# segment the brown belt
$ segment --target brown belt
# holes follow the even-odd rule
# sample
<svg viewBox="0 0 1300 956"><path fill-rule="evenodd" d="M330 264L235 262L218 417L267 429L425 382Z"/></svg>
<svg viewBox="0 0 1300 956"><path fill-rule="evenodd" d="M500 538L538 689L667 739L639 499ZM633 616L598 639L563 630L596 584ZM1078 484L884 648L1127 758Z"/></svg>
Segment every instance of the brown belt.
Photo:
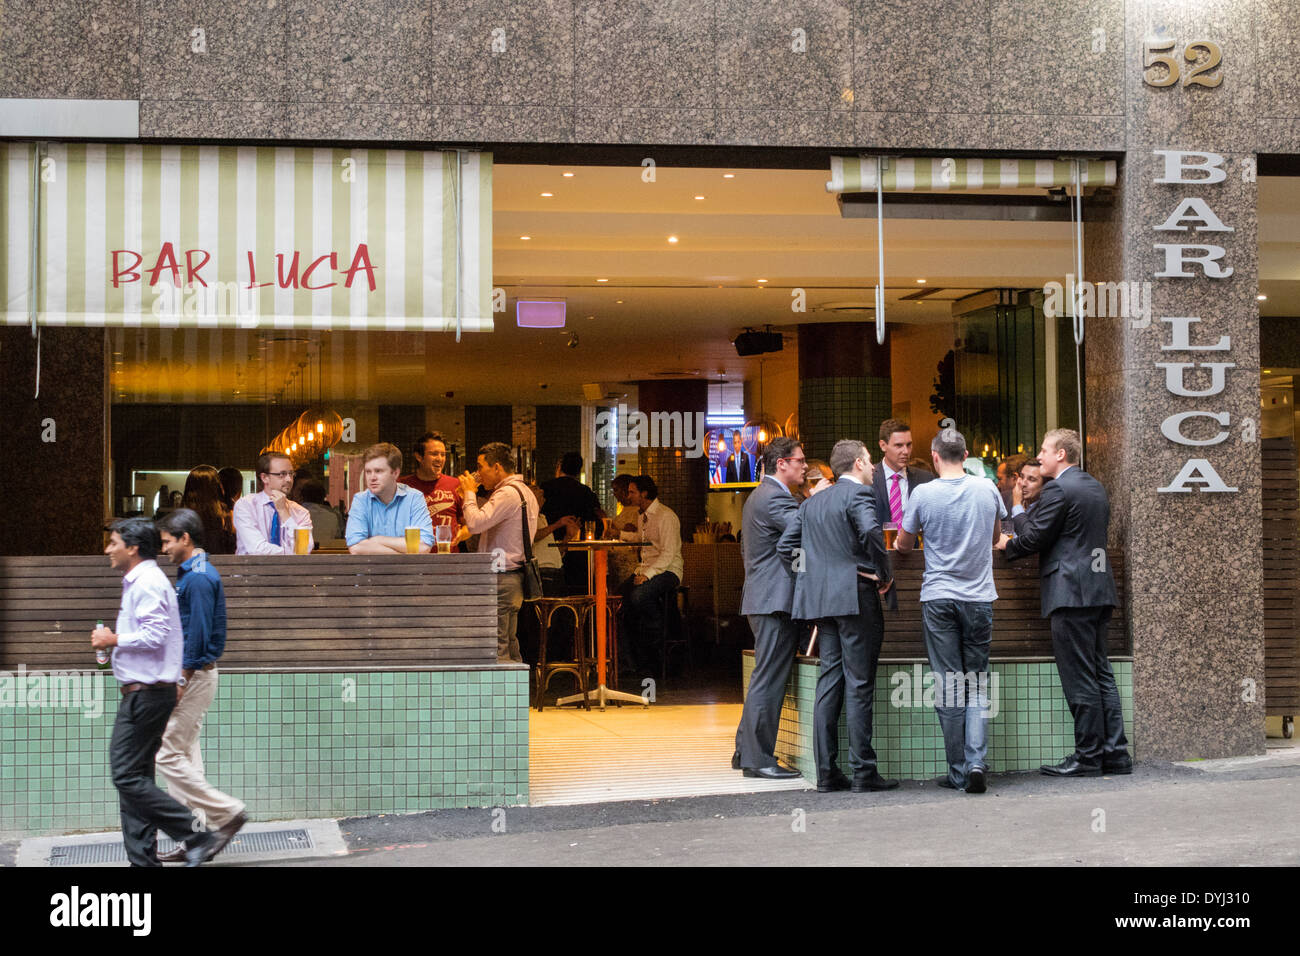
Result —
<svg viewBox="0 0 1300 956"><path fill-rule="evenodd" d="M186 680L189 680L196 671L193 669L186 669L182 672ZM215 669L215 662L211 662L198 670L209 671Z"/></svg>
<svg viewBox="0 0 1300 956"><path fill-rule="evenodd" d="M168 682L160 682L156 683L133 683L120 686L121 694L126 695L135 692L144 690L170 688L174 690L176 683Z"/></svg>

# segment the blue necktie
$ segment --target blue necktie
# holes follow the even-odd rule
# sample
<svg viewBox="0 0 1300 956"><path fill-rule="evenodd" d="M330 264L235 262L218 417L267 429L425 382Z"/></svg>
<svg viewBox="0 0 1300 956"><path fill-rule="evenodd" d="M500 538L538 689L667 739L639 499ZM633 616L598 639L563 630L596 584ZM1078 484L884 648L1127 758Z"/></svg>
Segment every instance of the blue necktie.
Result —
<svg viewBox="0 0 1300 956"><path fill-rule="evenodd" d="M270 503L273 513L270 531L270 542L279 546L281 535L281 527L278 512L275 508L274 503Z"/></svg>

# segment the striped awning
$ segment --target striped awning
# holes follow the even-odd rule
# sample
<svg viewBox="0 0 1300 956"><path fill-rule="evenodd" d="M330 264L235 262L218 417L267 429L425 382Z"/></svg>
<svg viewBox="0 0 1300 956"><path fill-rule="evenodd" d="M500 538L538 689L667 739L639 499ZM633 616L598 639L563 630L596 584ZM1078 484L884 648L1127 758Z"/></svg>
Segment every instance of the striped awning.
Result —
<svg viewBox="0 0 1300 956"><path fill-rule="evenodd" d="M492 159L488 153L312 148L49 144L41 160L37 321L48 326L89 326L448 331L457 329L458 297L461 330L492 330ZM0 298L6 325L29 324L30 220L34 143L0 143Z"/></svg>
<svg viewBox="0 0 1300 956"><path fill-rule="evenodd" d="M920 158L888 157L882 180L883 191L941 191L1071 186L1076 162L1067 160ZM877 161L875 156L831 158L831 178L825 189L833 194L876 191ZM1110 186L1116 183L1116 163L1112 160L1091 160L1082 163L1082 183L1086 186Z"/></svg>

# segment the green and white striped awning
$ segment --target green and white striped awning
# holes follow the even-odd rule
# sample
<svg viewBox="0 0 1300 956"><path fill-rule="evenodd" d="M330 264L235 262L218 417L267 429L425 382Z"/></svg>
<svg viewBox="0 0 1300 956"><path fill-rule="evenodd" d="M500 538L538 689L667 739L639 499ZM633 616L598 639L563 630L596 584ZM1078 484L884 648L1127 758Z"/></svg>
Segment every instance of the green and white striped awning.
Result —
<svg viewBox="0 0 1300 956"><path fill-rule="evenodd" d="M89 326L452 331L459 325L465 331L492 330L492 159L488 153L312 148L50 144L41 161L36 321L45 325ZM30 323L30 213L36 145L0 142L0 298L6 325Z"/></svg>
<svg viewBox="0 0 1300 956"><path fill-rule="evenodd" d="M1074 181L1075 160L920 158L889 157L882 178L883 191L941 191L1071 186ZM875 156L831 158L831 178L825 189L832 193L874 192L877 188L877 160ZM1081 170L1083 186L1110 186L1116 183L1116 163L1112 160L1082 161Z"/></svg>

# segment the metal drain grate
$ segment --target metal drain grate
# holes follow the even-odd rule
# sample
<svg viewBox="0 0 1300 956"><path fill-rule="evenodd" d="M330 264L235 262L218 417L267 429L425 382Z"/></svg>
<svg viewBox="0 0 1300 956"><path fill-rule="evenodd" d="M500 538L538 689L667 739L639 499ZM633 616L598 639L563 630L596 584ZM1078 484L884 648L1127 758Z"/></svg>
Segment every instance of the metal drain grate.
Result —
<svg viewBox="0 0 1300 956"><path fill-rule="evenodd" d="M221 856L280 852L311 849L314 845L310 833L304 829L240 832L222 851ZM119 840L112 842L55 845L50 852L49 863L50 867L102 864L125 863L127 859L124 844ZM172 839L159 835L159 850L165 852L176 846Z"/></svg>

